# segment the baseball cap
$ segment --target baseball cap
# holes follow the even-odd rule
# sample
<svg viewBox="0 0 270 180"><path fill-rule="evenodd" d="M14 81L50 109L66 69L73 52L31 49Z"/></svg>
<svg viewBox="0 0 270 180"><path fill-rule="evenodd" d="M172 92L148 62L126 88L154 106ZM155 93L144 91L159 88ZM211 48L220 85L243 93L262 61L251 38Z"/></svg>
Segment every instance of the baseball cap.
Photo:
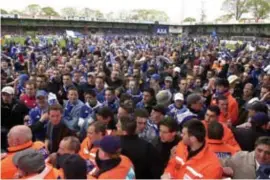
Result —
<svg viewBox="0 0 270 180"><path fill-rule="evenodd" d="M165 81L173 81L172 77L171 76L167 76L165 79Z"/></svg>
<svg viewBox="0 0 270 180"><path fill-rule="evenodd" d="M153 110L161 113L164 115L166 115L166 110L164 106L159 104L158 104L153 107L152 108Z"/></svg>
<svg viewBox="0 0 270 180"><path fill-rule="evenodd" d="M100 147L104 152L112 154L116 153L121 147L121 145L120 138L117 136L105 136L99 141L95 141L94 144Z"/></svg>
<svg viewBox="0 0 270 180"><path fill-rule="evenodd" d="M91 77L89 76L95 77L95 73L93 72L88 72L87 75L87 77Z"/></svg>
<svg viewBox="0 0 270 180"><path fill-rule="evenodd" d="M231 84L235 82L235 81L239 79L238 76L234 75L230 75L227 79L229 82L229 84Z"/></svg>
<svg viewBox="0 0 270 180"><path fill-rule="evenodd" d="M45 168L45 163L44 158L42 154L36 150L32 149L27 149L16 153L12 160L15 165L21 170L26 173L37 173L41 171Z"/></svg>
<svg viewBox="0 0 270 180"><path fill-rule="evenodd" d="M176 67L172 70L175 72L176 72L180 73L181 71L180 67Z"/></svg>
<svg viewBox="0 0 270 180"><path fill-rule="evenodd" d="M157 104L166 105L171 102L172 96L171 92L168 90L163 90L159 91L156 95L156 98Z"/></svg>
<svg viewBox="0 0 270 180"><path fill-rule="evenodd" d="M157 81L161 80L160 79L160 75L158 74L154 74L150 77L153 79Z"/></svg>
<svg viewBox="0 0 270 180"><path fill-rule="evenodd" d="M269 122L269 118L267 114L263 112L258 112L252 117L251 118L251 123L255 125L256 126L260 127L268 123Z"/></svg>
<svg viewBox="0 0 270 180"><path fill-rule="evenodd" d="M265 112L265 114L268 110L268 109L265 103L259 101L255 101L255 102L247 104L247 109L252 110L254 110L256 112Z"/></svg>
<svg viewBox="0 0 270 180"><path fill-rule="evenodd" d="M184 101L184 97L182 93L176 93L174 97L174 101L179 100L180 100Z"/></svg>
<svg viewBox="0 0 270 180"><path fill-rule="evenodd" d="M1 92L3 93L3 92L8 94L11 95L15 94L14 88L13 88L9 86L5 87L4 87Z"/></svg>
<svg viewBox="0 0 270 180"><path fill-rule="evenodd" d="M47 92L43 90L38 90L36 94L36 98L40 97L44 97L48 96Z"/></svg>
<svg viewBox="0 0 270 180"><path fill-rule="evenodd" d="M186 100L187 101L187 105L191 105L197 103L199 101L203 101L203 98L198 94L194 93L189 95L188 96Z"/></svg>

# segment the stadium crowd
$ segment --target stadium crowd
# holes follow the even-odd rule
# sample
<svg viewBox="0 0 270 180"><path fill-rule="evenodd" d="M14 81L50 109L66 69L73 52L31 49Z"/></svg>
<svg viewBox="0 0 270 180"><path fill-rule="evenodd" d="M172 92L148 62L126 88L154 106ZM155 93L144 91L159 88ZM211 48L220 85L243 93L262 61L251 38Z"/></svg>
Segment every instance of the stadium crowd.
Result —
<svg viewBox="0 0 270 180"><path fill-rule="evenodd" d="M1 179L26 179L30 178L41 179L191 179L220 179L224 178L241 179L270 179L270 121L269 117L270 105L270 52L269 45L263 47L256 41L235 44L233 50L228 49L226 44L220 42L217 37L184 37L115 35L113 36L85 37L77 44L70 38L66 38L66 47L60 47L58 40L49 42L45 39L36 44L27 36L24 46L11 41L2 46L1 79Z"/></svg>

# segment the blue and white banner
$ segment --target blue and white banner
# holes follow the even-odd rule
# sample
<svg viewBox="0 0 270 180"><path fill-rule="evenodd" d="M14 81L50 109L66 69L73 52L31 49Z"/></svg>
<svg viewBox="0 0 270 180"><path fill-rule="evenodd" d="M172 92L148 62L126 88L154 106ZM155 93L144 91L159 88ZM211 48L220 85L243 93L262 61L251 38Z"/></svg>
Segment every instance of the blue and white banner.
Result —
<svg viewBox="0 0 270 180"><path fill-rule="evenodd" d="M169 33L169 27L167 26L155 26L154 31L154 33L159 34L164 34L164 35Z"/></svg>

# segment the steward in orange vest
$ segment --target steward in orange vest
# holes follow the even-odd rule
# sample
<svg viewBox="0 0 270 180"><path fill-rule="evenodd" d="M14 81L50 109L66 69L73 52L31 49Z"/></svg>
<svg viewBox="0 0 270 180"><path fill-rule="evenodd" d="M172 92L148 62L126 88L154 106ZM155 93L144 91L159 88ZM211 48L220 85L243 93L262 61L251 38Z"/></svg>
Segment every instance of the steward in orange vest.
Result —
<svg viewBox="0 0 270 180"><path fill-rule="evenodd" d="M120 138L116 136L105 136L100 142L99 147L100 145L100 147L97 153L96 162L97 167L93 169L93 171L89 173L88 179L135 179L135 174L134 170L133 165L130 160L126 157L119 154L120 150Z"/></svg>
<svg viewBox="0 0 270 180"><path fill-rule="evenodd" d="M182 141L177 145L176 150L176 154L169 161L164 173L161 177L163 179L221 179L223 171L219 160L216 156L208 147L205 140L206 131L204 126L199 120L195 119L196 120L190 120L184 124L182 131Z"/></svg>

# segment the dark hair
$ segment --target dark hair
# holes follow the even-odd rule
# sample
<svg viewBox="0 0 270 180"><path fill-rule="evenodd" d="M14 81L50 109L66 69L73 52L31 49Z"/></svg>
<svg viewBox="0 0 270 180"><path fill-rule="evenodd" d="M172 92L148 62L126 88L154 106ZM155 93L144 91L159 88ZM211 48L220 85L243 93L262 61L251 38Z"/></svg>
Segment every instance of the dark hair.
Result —
<svg viewBox="0 0 270 180"><path fill-rule="evenodd" d="M261 88L264 88L268 90L269 92L270 90L270 85L268 84L264 84L264 86L263 84Z"/></svg>
<svg viewBox="0 0 270 180"><path fill-rule="evenodd" d="M209 139L222 140L222 139L224 135L224 129L222 125L220 125L222 124L216 121L212 121L208 126L208 137Z"/></svg>
<svg viewBox="0 0 270 180"><path fill-rule="evenodd" d="M127 116L124 116L119 119L121 123L121 129L124 131L126 131L127 135L134 135L136 131L137 125L136 121Z"/></svg>
<svg viewBox="0 0 270 180"><path fill-rule="evenodd" d="M67 73L65 75L64 73L62 77L66 76L70 76L68 77L72 78L71 74Z"/></svg>
<svg viewBox="0 0 270 180"><path fill-rule="evenodd" d="M127 100L132 100L132 96L130 94L124 93L122 95L121 93L120 99L120 103L122 103L126 101Z"/></svg>
<svg viewBox="0 0 270 180"><path fill-rule="evenodd" d="M222 78L218 78L215 83L217 87L218 86L224 86L225 88L229 88L229 81L226 79Z"/></svg>
<svg viewBox="0 0 270 180"><path fill-rule="evenodd" d="M54 104L50 106L49 107L48 112L53 111L61 111L59 112L63 113L63 109L61 105L59 104Z"/></svg>
<svg viewBox="0 0 270 180"><path fill-rule="evenodd" d="M114 116L114 115L110 108L106 106L105 107L99 108L97 112L97 115L101 116L106 119L106 118L110 117L112 121Z"/></svg>
<svg viewBox="0 0 270 180"><path fill-rule="evenodd" d="M85 91L84 94L85 95L89 94L90 95L94 97L96 97L96 92L94 90L90 89L89 89Z"/></svg>
<svg viewBox="0 0 270 180"><path fill-rule="evenodd" d="M46 75L42 74L39 74L35 77L43 78L46 82L47 78Z"/></svg>
<svg viewBox="0 0 270 180"><path fill-rule="evenodd" d="M181 83L182 80L188 81L187 80L185 77L181 77L183 78L179 79L178 84Z"/></svg>
<svg viewBox="0 0 270 180"><path fill-rule="evenodd" d="M107 87L105 91L111 91L112 94L115 94L115 89L111 87Z"/></svg>
<svg viewBox="0 0 270 180"><path fill-rule="evenodd" d="M173 119L170 117L165 117L164 119L160 121L159 126L163 125L164 126L168 127L169 131L172 132L176 132L178 129L178 125L177 121Z"/></svg>
<svg viewBox="0 0 270 180"><path fill-rule="evenodd" d="M96 79L102 79L103 83L104 82L104 78L101 76L97 76Z"/></svg>
<svg viewBox="0 0 270 180"><path fill-rule="evenodd" d="M28 85L32 86L31 85L36 89L36 83L33 81L29 81L31 80L27 81L26 80L25 87Z"/></svg>
<svg viewBox="0 0 270 180"><path fill-rule="evenodd" d="M223 95L219 95L217 98L217 102L224 100L228 100L228 98L227 97Z"/></svg>
<svg viewBox="0 0 270 180"><path fill-rule="evenodd" d="M106 134L106 128L107 128L105 123L98 121L96 121L92 123L89 125L89 127L92 126L95 128L95 133L97 133L101 132L104 137Z"/></svg>
<svg viewBox="0 0 270 180"><path fill-rule="evenodd" d="M208 107L207 110L208 110L215 113L217 117L218 116L220 115L220 108L219 107L215 105L212 105Z"/></svg>
<svg viewBox="0 0 270 180"><path fill-rule="evenodd" d="M136 109L134 113L135 120L138 116L139 117L148 118L149 116L149 114L147 110L143 108L138 108L140 109Z"/></svg>
<svg viewBox="0 0 270 180"><path fill-rule="evenodd" d="M62 165L63 170L65 179L87 179L87 168L86 161L78 155L76 154L72 154L74 155L69 155L64 161Z"/></svg>
<svg viewBox="0 0 270 180"><path fill-rule="evenodd" d="M74 136L68 136L66 137L65 137L61 140L66 141L68 141L68 149L75 152L76 153L78 153L80 150L80 142L78 138Z"/></svg>
<svg viewBox="0 0 270 180"><path fill-rule="evenodd" d="M265 145L270 146L270 137L268 136L264 136L260 137L256 140L255 145L256 148L258 145L263 145L261 144Z"/></svg>
<svg viewBox="0 0 270 180"><path fill-rule="evenodd" d="M154 99L155 97L155 92L153 88L147 88L142 91L144 92L148 92Z"/></svg>
<svg viewBox="0 0 270 180"><path fill-rule="evenodd" d="M120 103L120 107L124 109L127 113L132 114L134 110L134 105L132 100L127 100L122 103Z"/></svg>
<svg viewBox="0 0 270 180"><path fill-rule="evenodd" d="M82 72L78 70L74 71L74 74L82 74Z"/></svg>
<svg viewBox="0 0 270 180"><path fill-rule="evenodd" d="M68 92L73 91L79 92L78 91L78 89L74 86L72 86L68 88Z"/></svg>
<svg viewBox="0 0 270 180"><path fill-rule="evenodd" d="M206 131L206 130L202 122L197 119L192 119L184 123L183 128L187 128L189 136L192 136L196 137L199 142L203 142L205 141Z"/></svg>

